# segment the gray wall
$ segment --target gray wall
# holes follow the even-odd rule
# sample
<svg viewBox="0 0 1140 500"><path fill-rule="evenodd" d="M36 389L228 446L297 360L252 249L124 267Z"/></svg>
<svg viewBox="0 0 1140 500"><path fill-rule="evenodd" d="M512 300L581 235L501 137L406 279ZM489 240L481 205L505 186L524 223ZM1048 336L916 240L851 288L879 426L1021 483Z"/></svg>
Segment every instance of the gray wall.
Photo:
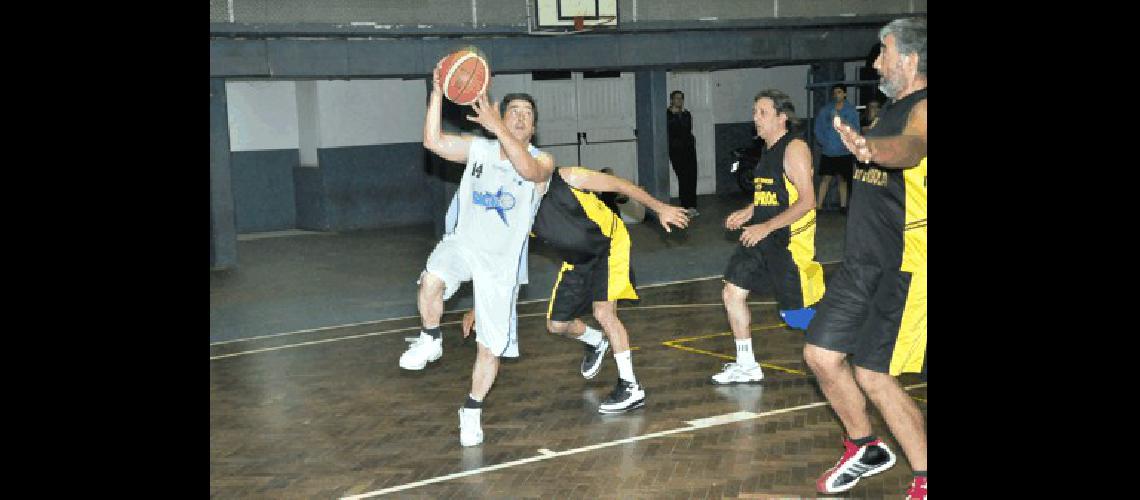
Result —
<svg viewBox="0 0 1140 500"><path fill-rule="evenodd" d="M296 227L296 207L294 191L293 170L298 164L298 150L241 151L231 153L231 187L233 191L236 231L242 233L292 229Z"/></svg>
<svg viewBox="0 0 1140 500"><path fill-rule="evenodd" d="M325 0L319 2L305 0L211 0L210 22L228 22L228 3L232 3L235 23L332 23L373 22L378 24L403 25L431 24L436 25L526 26L528 17L534 15L534 0L445 0L391 1ZM903 14L913 12L926 12L927 0L626 0L617 0L619 21L624 25L639 22L697 20L704 18L731 20L766 18L836 16L842 14L868 15L873 14Z"/></svg>
<svg viewBox="0 0 1140 500"><path fill-rule="evenodd" d="M297 150L235 152L231 154L233 199L237 233L245 233L292 229L331 231L382 228L431 222L434 182L438 182L425 172L425 151L420 142L410 143L326 148L318 150L321 167L300 167Z"/></svg>
<svg viewBox="0 0 1140 500"><path fill-rule="evenodd" d="M318 150L320 167L298 167L292 170L296 188L296 228L323 231L336 231L379 228L431 223L434 179L425 172L425 151L421 143L412 143L343 147Z"/></svg>
<svg viewBox="0 0 1140 500"><path fill-rule="evenodd" d="M381 80L342 80L278 81L232 81L227 83L231 174L236 232L252 233L296 228L329 231L387 227L430 222L432 196L424 166L424 152L421 144L425 93L423 81ZM311 159L302 163L302 147L311 148Z"/></svg>
<svg viewBox="0 0 1140 500"><path fill-rule="evenodd" d="M319 150L319 155L325 193L328 229L341 230L389 227L430 222L430 207L431 199L429 179L425 174L424 159L425 150L420 142L410 143L344 147Z"/></svg>
<svg viewBox="0 0 1140 500"><path fill-rule="evenodd" d="M475 16L480 24L507 25L526 25L527 11L524 7L524 0L477 0L473 14L471 0L366 1L356 0L233 0L234 22L245 23L326 23L371 22L387 24L443 24L447 25L470 24ZM225 22L225 0L221 0L222 8L216 9L211 5L211 22Z"/></svg>

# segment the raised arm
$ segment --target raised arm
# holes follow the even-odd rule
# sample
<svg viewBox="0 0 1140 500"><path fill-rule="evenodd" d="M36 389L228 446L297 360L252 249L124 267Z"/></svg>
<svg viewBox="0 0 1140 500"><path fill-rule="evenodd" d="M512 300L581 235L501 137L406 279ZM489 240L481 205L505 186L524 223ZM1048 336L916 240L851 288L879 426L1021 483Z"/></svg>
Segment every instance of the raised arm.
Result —
<svg viewBox="0 0 1140 500"><path fill-rule="evenodd" d="M790 142L785 151L784 164L785 174L798 192L798 199L790 205L787 209L765 222L747 226L739 239L746 246L752 247L772 232L780 228L790 225L802 217L815 206L814 193L812 183L812 163L810 150L804 141L797 139Z"/></svg>
<svg viewBox="0 0 1140 500"><path fill-rule="evenodd" d="M889 168L906 168L916 166L927 153L927 103L925 99L916 104L909 114L907 123L901 135L882 137L864 137L848 126L838 123L834 125L844 143L856 156L859 161L865 163L874 162L881 166Z"/></svg>
<svg viewBox="0 0 1140 500"><path fill-rule="evenodd" d="M549 179L554 169L554 161L551 155L543 153L536 157L531 155L527 149L527 144L512 135L503 122L498 103L491 104L485 92L472 105L477 115L468 117L469 120L479 123L486 129L497 137L512 165L522 178L532 182L543 182Z"/></svg>
<svg viewBox="0 0 1140 500"><path fill-rule="evenodd" d="M442 133L441 128L442 92L439 80L439 68L438 63L433 73L433 87L425 117L423 146L446 160L465 164L472 138Z"/></svg>
<svg viewBox="0 0 1140 500"><path fill-rule="evenodd" d="M657 213L661 225L667 232L671 232L670 225L680 228L687 227L689 220L684 208L669 205L660 201L653 197L642 188L625 179L600 172L581 167L559 167L559 173L567 184L577 189L598 192L613 192L623 194L637 201Z"/></svg>

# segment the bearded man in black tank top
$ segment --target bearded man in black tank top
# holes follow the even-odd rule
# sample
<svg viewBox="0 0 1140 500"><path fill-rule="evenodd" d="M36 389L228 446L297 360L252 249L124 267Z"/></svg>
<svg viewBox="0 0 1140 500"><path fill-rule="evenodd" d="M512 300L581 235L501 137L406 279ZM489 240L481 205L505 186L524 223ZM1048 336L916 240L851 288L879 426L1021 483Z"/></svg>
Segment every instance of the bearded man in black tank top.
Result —
<svg viewBox="0 0 1140 500"><path fill-rule="evenodd" d="M906 372L926 373L926 172L927 168L926 71L926 20L921 18L893 20L879 32L882 49L873 66L881 75L880 89L892 100L882 108L878 121L863 134L842 123L834 125L842 140L859 162L853 176L853 192L849 209L843 263L827 283L828 289L807 332L804 356L846 431L845 452L836 465L817 480L817 489L824 494L850 490L862 478L885 471L895 464L895 455L874 436L866 409L867 397L876 406L915 472L906 498L927 499L927 442L923 414L895 377Z"/></svg>

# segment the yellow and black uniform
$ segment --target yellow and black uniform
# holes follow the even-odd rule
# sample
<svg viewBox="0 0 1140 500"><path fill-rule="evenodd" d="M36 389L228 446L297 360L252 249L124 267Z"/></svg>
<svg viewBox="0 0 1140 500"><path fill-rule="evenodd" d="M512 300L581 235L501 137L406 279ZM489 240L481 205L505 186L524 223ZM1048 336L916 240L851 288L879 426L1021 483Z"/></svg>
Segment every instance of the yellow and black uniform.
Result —
<svg viewBox="0 0 1140 500"><path fill-rule="evenodd" d="M869 370L896 375L906 372L926 373L927 197L927 158L923 157L916 166L902 169L880 168L875 163L858 165L855 171L846 231L844 262L828 284L828 289L808 330L806 342L831 350L851 354L851 363ZM902 135L911 111L916 104L926 99L926 90L922 89L883 107L876 125L865 133L867 137Z"/></svg>
<svg viewBox="0 0 1140 500"><path fill-rule="evenodd" d="M823 268L815 260L815 244L816 213L813 208L790 225L775 230L752 247L738 246L731 258L724 274L724 280L748 291L759 291L773 288L780 311L797 310L813 306L824 294ZM784 157L788 144L796 138L789 131L764 152L754 170L755 186L753 214L750 224L762 223L787 210L800 196L784 170Z"/></svg>
<svg viewBox="0 0 1140 500"><path fill-rule="evenodd" d="M630 239L623 221L594 194L576 189L567 184L556 168L552 176L549 189L542 201L534 220L532 231L539 239L556 250L564 261L551 296L547 317L554 321L569 321L590 312L594 301L638 300L630 265Z"/></svg>

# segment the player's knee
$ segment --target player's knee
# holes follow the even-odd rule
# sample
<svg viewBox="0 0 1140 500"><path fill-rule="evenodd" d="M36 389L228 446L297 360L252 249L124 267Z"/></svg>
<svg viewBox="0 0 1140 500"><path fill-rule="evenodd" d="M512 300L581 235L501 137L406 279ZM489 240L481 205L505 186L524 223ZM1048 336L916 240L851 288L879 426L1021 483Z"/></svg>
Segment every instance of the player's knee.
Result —
<svg viewBox="0 0 1140 500"><path fill-rule="evenodd" d="M552 333L560 334L565 333L569 330L570 322L554 321L548 319L546 323L548 331Z"/></svg>
<svg viewBox="0 0 1140 500"><path fill-rule="evenodd" d="M860 367L855 367L854 372L856 381L861 388L870 395L872 394L879 393L888 388L890 384L894 383L894 379L889 374L877 372Z"/></svg>
<svg viewBox="0 0 1140 500"><path fill-rule="evenodd" d="M419 294L424 297L432 297L437 295L442 296L445 288L445 282L437 276L426 271L424 271L421 275L419 282Z"/></svg>
<svg viewBox="0 0 1140 500"><path fill-rule="evenodd" d="M476 342L477 350L476 358L477 362L481 361L486 362L497 362L499 356L493 351L481 342Z"/></svg>
<svg viewBox="0 0 1140 500"><path fill-rule="evenodd" d="M747 296L747 291L730 283L726 282L722 292L722 299L726 305L732 303L734 304L743 302Z"/></svg>
<svg viewBox="0 0 1140 500"><path fill-rule="evenodd" d="M616 310L616 304L613 302L595 302L593 305L593 314L595 319L600 323L604 325L610 324L617 321Z"/></svg>
<svg viewBox="0 0 1140 500"><path fill-rule="evenodd" d="M806 362L813 371L818 374L829 374L838 371L841 367L844 357L842 353L832 351L810 344L805 344L804 350L803 354Z"/></svg>

